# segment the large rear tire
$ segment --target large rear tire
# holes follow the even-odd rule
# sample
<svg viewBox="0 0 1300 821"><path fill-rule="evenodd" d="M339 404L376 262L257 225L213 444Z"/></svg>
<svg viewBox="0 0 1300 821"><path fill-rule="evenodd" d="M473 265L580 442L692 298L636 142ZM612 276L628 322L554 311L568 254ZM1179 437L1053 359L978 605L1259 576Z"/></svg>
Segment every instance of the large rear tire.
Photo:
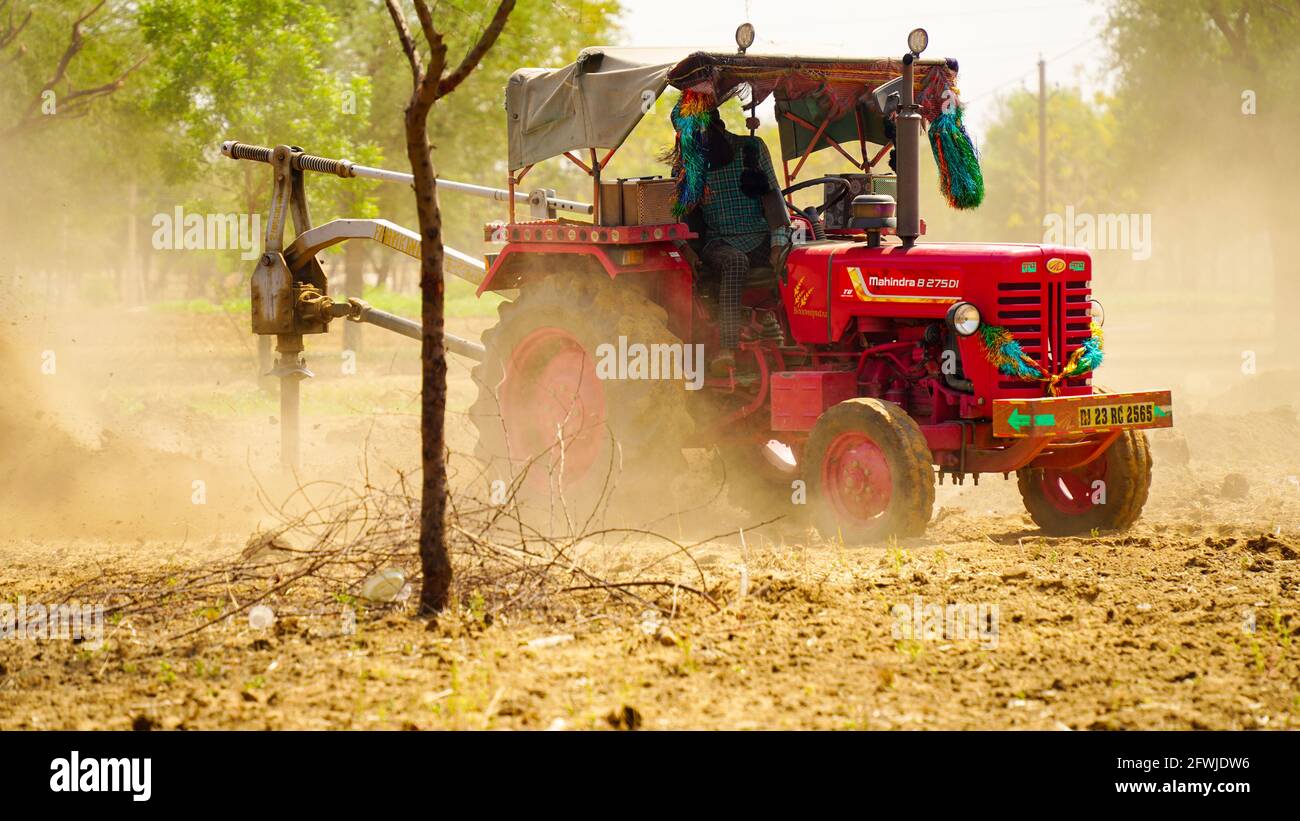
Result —
<svg viewBox="0 0 1300 821"><path fill-rule="evenodd" d="M666 312L630 284L620 284L601 275L555 275L524 285L517 300L500 304L498 325L482 334L488 356L471 371L478 393L469 414L479 436L474 454L485 467L492 489L513 488L515 500L534 511L565 512L573 522L583 520L598 507L635 499L641 512L647 512L646 488L667 482L682 465L681 445L694 430L683 381L674 379L599 379L596 368L602 344L618 346L620 336L630 344L682 344L668 328Z"/></svg>
<svg viewBox="0 0 1300 821"><path fill-rule="evenodd" d="M1032 519L1046 534L1064 536L1088 533L1094 530L1111 531L1128 529L1139 517L1148 497L1151 479L1152 460L1145 434L1141 431L1127 430L1102 455L1082 467L1067 470L1026 468L1017 471L1018 485L1026 508Z"/></svg>
<svg viewBox="0 0 1300 821"><path fill-rule="evenodd" d="M824 538L841 537L846 544L868 543L892 537L902 538L922 535L933 513L935 480L930 449L918 424L899 405L873 398L855 398L838 404L826 410L813 428L804 451L805 475L814 522Z"/></svg>

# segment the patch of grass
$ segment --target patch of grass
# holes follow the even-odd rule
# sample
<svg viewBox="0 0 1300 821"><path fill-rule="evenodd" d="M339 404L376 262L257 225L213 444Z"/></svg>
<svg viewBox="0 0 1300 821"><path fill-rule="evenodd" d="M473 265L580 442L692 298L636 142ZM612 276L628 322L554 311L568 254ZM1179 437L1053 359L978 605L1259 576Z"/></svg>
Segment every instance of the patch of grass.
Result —
<svg viewBox="0 0 1300 821"><path fill-rule="evenodd" d="M160 313L169 314L180 313L202 315L221 314L219 313L249 315L251 311L251 297L232 297L218 302L205 298L200 298L185 300L174 300L155 303L150 306L151 310Z"/></svg>
<svg viewBox="0 0 1300 821"><path fill-rule="evenodd" d="M895 649L900 653L908 657L909 661L915 662L924 652L924 646L921 641L914 639L903 639L898 642Z"/></svg>
<svg viewBox="0 0 1300 821"><path fill-rule="evenodd" d="M504 299L494 293L486 293L481 297L477 297L475 286L454 276L447 276L444 300L444 314L448 317L495 317L497 307ZM375 308L409 318L420 316L421 300L419 293L400 293L378 288L367 288L364 298Z"/></svg>

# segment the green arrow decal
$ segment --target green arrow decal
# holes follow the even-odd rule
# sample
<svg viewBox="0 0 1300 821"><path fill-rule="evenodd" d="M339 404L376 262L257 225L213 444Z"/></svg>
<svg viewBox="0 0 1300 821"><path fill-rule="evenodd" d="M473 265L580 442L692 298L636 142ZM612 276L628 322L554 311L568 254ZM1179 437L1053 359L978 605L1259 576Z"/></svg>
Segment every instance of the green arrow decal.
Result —
<svg viewBox="0 0 1300 821"><path fill-rule="evenodd" d="M1008 418L1008 424L1018 433L1023 426L1031 421L1031 416L1021 413L1018 408L1013 408Z"/></svg>
<svg viewBox="0 0 1300 821"><path fill-rule="evenodd" d="M1023 413L1017 408L1013 408L1008 418L1008 423L1016 432L1020 432L1023 427L1032 422L1033 426L1049 426L1053 427L1056 425L1054 414L1039 414L1031 416Z"/></svg>
<svg viewBox="0 0 1300 821"><path fill-rule="evenodd" d="M1153 408L1154 414L1158 417L1164 417L1168 415L1168 411L1163 410L1160 406L1156 405Z"/></svg>

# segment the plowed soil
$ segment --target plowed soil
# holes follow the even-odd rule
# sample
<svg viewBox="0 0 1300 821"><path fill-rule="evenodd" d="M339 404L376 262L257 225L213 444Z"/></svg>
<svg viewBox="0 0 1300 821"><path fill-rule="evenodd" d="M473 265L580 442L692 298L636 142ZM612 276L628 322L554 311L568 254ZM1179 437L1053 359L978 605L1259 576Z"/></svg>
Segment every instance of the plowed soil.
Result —
<svg viewBox="0 0 1300 821"><path fill-rule="evenodd" d="M1300 727L1300 429L1297 373L1275 373L1177 388L1176 432L1153 434L1154 486L1144 515L1129 532L1046 538L1029 523L1012 480L939 487L935 518L925 536L879 546L836 545L782 521L763 526L721 502L656 524L680 542L709 538L685 556L654 539L589 548L581 561L612 576L633 570L709 592L716 606L685 589L662 589L666 612L655 617L599 594L577 597L547 613L483 620L470 607L430 628L399 606L360 612L356 632L343 628L343 606L281 617L267 630L233 618L183 638L129 618L108 624L103 641L0 639L0 728L1045 728L1278 729ZM7 398L2 482L6 513L0 540L0 601L49 602L106 571L190 569L238 554L265 515L264 503L306 478L352 482L414 464L418 448L414 347L371 334L357 376L340 372L336 337L312 344L317 379L306 386L305 465L297 478L275 471L275 399L257 390L248 340L237 327L177 316L147 314L82 325L79 335L54 322L29 326L5 355L11 375L27 386ZM701 456L692 475L665 484L697 499L717 467ZM451 409L460 415L472 402L466 364L452 363ZM1106 382L1118 390L1151 387L1136 364ZM468 427L456 416L452 447L469 451ZM43 349L58 352L58 373L40 372ZM460 320L453 331L475 335L485 321ZM945 624L931 607L955 614Z"/></svg>

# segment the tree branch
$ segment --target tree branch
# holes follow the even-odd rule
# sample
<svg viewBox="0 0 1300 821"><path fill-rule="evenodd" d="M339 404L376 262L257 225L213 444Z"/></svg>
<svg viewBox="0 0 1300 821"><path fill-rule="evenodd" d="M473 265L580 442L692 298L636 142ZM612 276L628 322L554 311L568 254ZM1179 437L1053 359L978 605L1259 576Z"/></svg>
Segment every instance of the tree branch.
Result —
<svg viewBox="0 0 1300 821"><path fill-rule="evenodd" d="M100 1L73 21L68 43L49 80L44 83L27 105L16 123L0 131L0 138L8 138L24 131L55 120L84 116L91 101L114 93L124 85L128 77L147 60L147 56L140 59L111 81L94 87L77 90L71 89L71 84L53 114L43 116L38 114L46 93L54 90L65 81L69 67L86 43L81 26L105 5L106 0ZM22 23L15 26L12 22L12 8L9 21L4 34L0 34L0 48L9 43L23 30L31 16L30 11ZM0 0L1 12L10 0ZM23 53L22 47L13 60Z"/></svg>
<svg viewBox="0 0 1300 821"><path fill-rule="evenodd" d="M447 48L441 33L434 27L431 10L425 0L413 0L422 30L430 49L430 62L426 73L419 87L413 95L412 105L416 107L417 114L426 113L439 96L437 92L446 63Z"/></svg>
<svg viewBox="0 0 1300 821"><path fill-rule="evenodd" d="M411 33L404 16L396 0L386 0L387 7L396 29L404 52L412 71L413 79L413 84L417 89L422 82L424 75L424 69L420 55L414 43Z"/></svg>
<svg viewBox="0 0 1300 821"><path fill-rule="evenodd" d="M20 35L32 18L32 12L30 8L22 21L17 24L14 23L14 8L10 7L7 24L3 32L0 32L0 50L4 49ZM0 14L9 6L10 0L0 0Z"/></svg>
<svg viewBox="0 0 1300 821"><path fill-rule="evenodd" d="M1245 62L1251 62L1244 29L1244 18L1238 15L1236 27L1228 20L1219 1L1215 0L1207 6L1207 12L1211 20L1222 35L1227 43L1234 57Z"/></svg>
<svg viewBox="0 0 1300 821"><path fill-rule="evenodd" d="M82 24L103 6L106 0L100 0L95 6L74 21L71 31L68 45L56 68L54 76L42 87L42 91L51 90L63 79L72 60L81 50L84 45L84 38L81 31Z"/></svg>
<svg viewBox="0 0 1300 821"><path fill-rule="evenodd" d="M477 41L454 71L439 81L436 96L440 98L454 91L457 86L466 79L488 51L493 47L515 6L515 0L501 0L492 19Z"/></svg>

